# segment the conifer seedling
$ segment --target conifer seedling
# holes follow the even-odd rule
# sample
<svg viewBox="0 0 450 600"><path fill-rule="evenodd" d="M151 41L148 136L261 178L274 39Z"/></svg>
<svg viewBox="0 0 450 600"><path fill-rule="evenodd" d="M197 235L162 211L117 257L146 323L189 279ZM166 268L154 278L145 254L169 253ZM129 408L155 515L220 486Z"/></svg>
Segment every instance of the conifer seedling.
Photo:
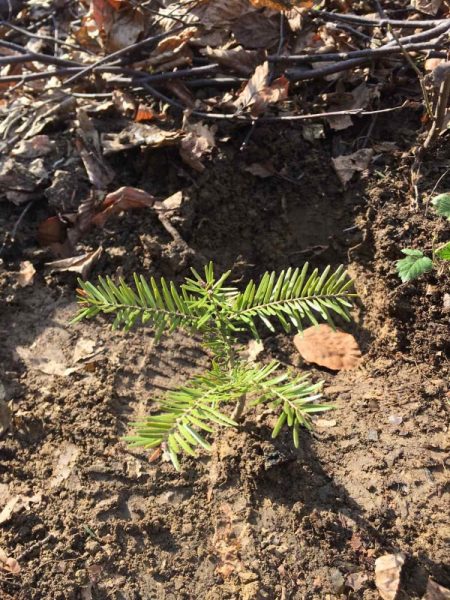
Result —
<svg viewBox="0 0 450 600"><path fill-rule="evenodd" d="M311 428L311 414L331 409L330 405L319 403L322 382L312 384L308 375L282 370L277 360L264 365L251 364L240 357L237 350L238 337L246 331L259 340L258 327L263 325L273 332L276 322L287 332L294 328L300 332L304 324L318 324L321 320L333 325L333 317L337 315L348 321L353 298L352 283L342 266L332 273L330 266L321 273L316 269L310 272L308 264L296 269L290 268L280 273L266 272L259 282L250 281L242 292L228 283L230 271L216 278L212 262L200 274L192 268L192 275L179 286L162 278L158 281L135 275L133 288L121 279L116 285L110 278L100 277L97 284L81 281L78 293L79 309L73 323L102 313L115 316L113 327L123 327L127 330L138 324L147 324L154 329L156 341L165 332L169 334L179 328L190 334L200 335L203 345L211 356L211 368L201 375L195 376L185 385L156 400L160 411L132 425L135 433L125 438L131 445L146 448L163 447L176 469L180 469L179 457L183 454L195 457L200 449L211 450L210 443L218 428L237 426L246 407L267 402L277 419L271 435L274 439L285 425L291 428L294 444L298 448L301 426Z"/></svg>

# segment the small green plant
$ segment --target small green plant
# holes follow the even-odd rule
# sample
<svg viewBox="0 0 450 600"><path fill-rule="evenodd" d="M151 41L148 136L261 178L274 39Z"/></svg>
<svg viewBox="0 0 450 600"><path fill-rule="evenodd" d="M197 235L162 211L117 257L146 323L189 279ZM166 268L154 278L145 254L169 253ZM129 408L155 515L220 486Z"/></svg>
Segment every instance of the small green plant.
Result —
<svg viewBox="0 0 450 600"><path fill-rule="evenodd" d="M405 256L405 258L398 260L396 264L397 272L402 282L408 282L413 280L439 266L442 261L450 261L450 242L447 242L436 248L432 248L431 258L423 253L423 251L414 249L403 249L402 252ZM437 214L450 220L450 193L444 193L435 197L432 202Z"/></svg>
<svg viewBox="0 0 450 600"><path fill-rule="evenodd" d="M123 327L127 330L139 323L152 325L157 341L166 330L169 334L179 327L190 334L200 334L203 345L211 354L211 369L158 400L160 411L133 425L136 434L124 438L133 446L148 448L163 447L178 470L180 453L195 456L200 448L207 450L211 447L206 438L216 426L236 426L247 404L270 403L278 417L272 433L274 439L285 424L292 428L294 445L298 447L300 426L311 427L310 414L331 409L329 405L317 403L322 383L311 383L308 376L282 371L276 360L266 365L253 365L241 359L237 351L238 335L247 331L259 340L257 327L261 323L273 331L273 322L279 322L286 331L302 329L302 323L315 324L320 320L333 324L333 313L349 321L353 298L352 283L342 266L332 273L329 266L320 275L317 269L309 273L308 263L301 269L289 269L278 274L266 273L258 284L251 280L242 292L226 284L230 271L217 278L211 262L201 275L192 268L192 274L180 287L162 278L160 282L135 275L133 289L122 280L117 285L109 278L100 278L97 285L81 281L78 292L79 310L73 322L103 313L116 315L112 327Z"/></svg>

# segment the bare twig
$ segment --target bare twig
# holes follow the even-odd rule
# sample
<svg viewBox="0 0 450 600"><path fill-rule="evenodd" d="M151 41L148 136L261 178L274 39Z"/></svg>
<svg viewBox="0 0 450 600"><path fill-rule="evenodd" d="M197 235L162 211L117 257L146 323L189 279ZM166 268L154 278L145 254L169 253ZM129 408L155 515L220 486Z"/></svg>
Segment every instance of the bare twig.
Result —
<svg viewBox="0 0 450 600"><path fill-rule="evenodd" d="M80 46L66 42L55 37L32 33L31 31L22 28L7 21L3 20L0 22L0 26L4 26L9 28L28 37L41 40L50 42L57 45L70 48L75 50L82 51L89 54L95 54L87 48L83 48Z"/></svg>
<svg viewBox="0 0 450 600"><path fill-rule="evenodd" d="M407 61L415 72L418 78L419 82L422 92L427 112L430 117L432 117L432 113L431 104L429 98L428 92L425 84L423 75L420 70L412 59L407 50L393 29L389 25L389 30L392 36L404 55Z"/></svg>
<svg viewBox="0 0 450 600"><path fill-rule="evenodd" d="M384 46L377 48L372 48L347 52L321 53L282 56L276 55L268 55L269 62L303 63L341 61L359 58L375 59L379 57L402 53L402 48L398 46ZM428 42L426 43L420 43L403 45L403 49L409 52L418 52L436 49L436 44Z"/></svg>
<svg viewBox="0 0 450 600"><path fill-rule="evenodd" d="M122 57L130 53L143 48L151 44L159 41L180 31L187 26L183 25L173 29L173 30L152 36L121 49L108 55L85 68L81 71L64 82L64 86L68 86L86 75L88 75L98 67L112 61Z"/></svg>
<svg viewBox="0 0 450 600"><path fill-rule="evenodd" d="M342 111L338 111L301 115L290 115L258 117L258 122L278 122L287 121L310 120L336 116L349 115L357 115L364 116L392 112L406 107L409 104L406 102L400 106L372 111L366 111L362 109L350 109ZM194 110L189 111L192 115L206 119L221 120L234 120L244 122L251 122L256 121L254 117L238 114L211 113ZM167 103L173 107L181 111L185 111L187 107L144 82L137 80L134 84L146 90L154 97Z"/></svg>
<svg viewBox="0 0 450 600"><path fill-rule="evenodd" d="M348 22L369 27L385 27L389 25L393 27L409 28L413 29L422 28L431 28L449 21L446 19L422 20L407 20L385 19L372 19L352 14L334 13L318 10L310 11L311 17L320 17L327 20Z"/></svg>

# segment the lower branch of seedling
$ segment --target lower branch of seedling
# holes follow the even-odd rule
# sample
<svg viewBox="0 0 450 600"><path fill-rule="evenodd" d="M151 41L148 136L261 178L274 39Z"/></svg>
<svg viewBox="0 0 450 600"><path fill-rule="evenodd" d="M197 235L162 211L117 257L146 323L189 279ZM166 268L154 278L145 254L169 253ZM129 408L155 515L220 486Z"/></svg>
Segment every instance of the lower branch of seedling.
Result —
<svg viewBox="0 0 450 600"><path fill-rule="evenodd" d="M284 425L291 427L294 445L298 446L300 425L308 426L310 414L332 408L324 404L318 404L321 384L310 382L307 375L281 372L276 360L266 365L250 364L240 358L235 349L238 336L247 331L258 338L258 326L263 325L273 331L275 322L289 332L292 326L300 330L304 321L315 325L320 320L333 324L332 313L348 321L353 300L352 284L342 266L332 272L329 266L320 274L317 268L310 272L307 262L300 268L290 268L280 273L265 273L259 282L250 281L243 291L224 285L231 273L226 273L216 279L212 262L200 274L192 269L192 275L180 287L161 278L160 283L153 278L134 277L134 289L121 280L117 283L101 277L97 286L80 280L79 298L80 308L74 322L100 314L115 314L114 327L122 326L127 330L139 322L153 326L156 340L166 331L170 334L178 328L202 338L202 342L212 355L211 370L194 378L182 387L168 392L160 401L161 412L133 425L136 432L127 438L131 445L146 448L164 448L175 467L179 469L179 456L183 454L196 458L199 450L211 450L210 438L217 437L222 427L235 427L242 420L247 400L252 397L252 407L265 401L274 407L278 420L271 437L276 437Z"/></svg>

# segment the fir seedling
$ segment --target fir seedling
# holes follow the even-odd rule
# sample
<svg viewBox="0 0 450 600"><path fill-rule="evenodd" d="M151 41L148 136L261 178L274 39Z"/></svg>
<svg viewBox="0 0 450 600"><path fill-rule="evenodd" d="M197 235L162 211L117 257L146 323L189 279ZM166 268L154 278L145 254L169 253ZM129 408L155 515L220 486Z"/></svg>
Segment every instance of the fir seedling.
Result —
<svg viewBox="0 0 450 600"><path fill-rule="evenodd" d="M422 250L416 249L402 249L401 251L405 256L405 258L398 260L396 264L397 272L402 282L409 282L436 268L438 268L442 261L446 262L450 261L450 242L447 242L436 248L432 247L431 258L425 255ZM450 220L450 193L444 193L437 196L431 201L437 214Z"/></svg>
<svg viewBox="0 0 450 600"><path fill-rule="evenodd" d="M310 273L307 263L300 269L289 269L278 274L266 273L257 284L251 280L243 291L226 284L230 275L229 271L216 279L212 262L200 274L192 268L192 276L179 286L162 278L158 281L134 275L134 287L128 285L121 279L117 285L109 278L100 278L97 285L81 281L78 296L80 307L74 322L103 313L115 315L113 327L123 327L127 330L137 324L148 324L154 328L156 341L165 332L169 334L179 327L189 334L200 334L203 345L211 355L211 370L193 378L185 385L168 393L158 401L160 411L133 425L135 433L125 439L132 445L147 448L162 447L179 470L179 455L196 456L199 449L209 450L211 437L217 427L236 426L246 407L268 402L278 417L271 436L276 437L285 424L291 428L295 447L299 444L300 426L311 427L311 414L331 409L330 405L318 403L322 383L311 383L307 375L282 371L278 362L273 361L266 365L255 365L241 359L237 351L237 338L243 332L249 332L258 340L258 327L262 324L274 332L274 324L278 323L288 332L293 327L300 331L303 324L316 324L321 320L333 324L333 314L349 321L353 298L352 283L342 266L332 273L329 266L320 275L317 269Z"/></svg>

